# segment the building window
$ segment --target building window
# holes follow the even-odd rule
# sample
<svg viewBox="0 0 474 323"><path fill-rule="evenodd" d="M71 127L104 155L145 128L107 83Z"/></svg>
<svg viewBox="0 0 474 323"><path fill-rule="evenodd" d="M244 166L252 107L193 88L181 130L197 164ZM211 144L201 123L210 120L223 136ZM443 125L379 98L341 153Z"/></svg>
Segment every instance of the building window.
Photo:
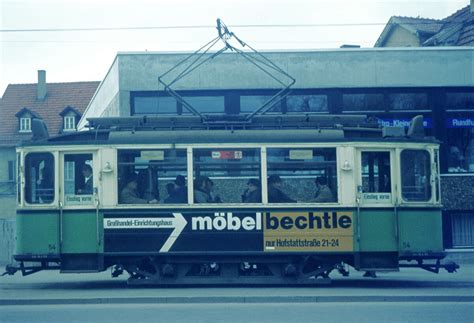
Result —
<svg viewBox="0 0 474 323"><path fill-rule="evenodd" d="M292 112L316 112L314 113L321 112L328 112L328 102L327 95L291 95L287 97L287 112L291 113Z"/></svg>
<svg viewBox="0 0 474 323"><path fill-rule="evenodd" d="M448 173L470 172L474 172L474 127L466 128L447 128L447 142L449 146L448 155Z"/></svg>
<svg viewBox="0 0 474 323"><path fill-rule="evenodd" d="M184 96L183 99L199 112L202 113L219 113L223 114L225 111L225 103L224 96ZM183 104L183 114L187 114L192 112L189 112Z"/></svg>
<svg viewBox="0 0 474 323"><path fill-rule="evenodd" d="M463 212L461 213L455 213L451 214L452 223L453 247L469 247L474 245L474 214L471 212Z"/></svg>
<svg viewBox="0 0 474 323"><path fill-rule="evenodd" d="M20 132L31 132L31 118L27 117L23 117L25 118L20 118Z"/></svg>
<svg viewBox="0 0 474 323"><path fill-rule="evenodd" d="M392 110L424 110L428 109L428 99L426 93L390 93L389 96L389 108Z"/></svg>
<svg viewBox="0 0 474 323"><path fill-rule="evenodd" d="M458 110L467 109L471 110L474 109L474 91L472 92L448 92L446 95L446 108L449 110Z"/></svg>
<svg viewBox="0 0 474 323"><path fill-rule="evenodd" d="M266 102L273 97L270 95L241 95L240 98L240 112L245 113L250 113L255 111L263 106ZM281 101L276 103L267 111L272 112L282 112L281 105Z"/></svg>
<svg viewBox="0 0 474 323"><path fill-rule="evenodd" d="M384 111L384 95L381 93L358 93L356 94L343 94L343 111L349 111L353 112L362 111Z"/></svg>
<svg viewBox="0 0 474 323"><path fill-rule="evenodd" d="M16 156L16 163L17 167L16 168L16 172L17 190L17 200L19 206L21 202L21 193L22 195L21 188L21 175L19 171L17 170L21 169L21 154L17 153Z"/></svg>
<svg viewBox="0 0 474 323"><path fill-rule="evenodd" d="M155 96L138 96L134 98L134 108L133 115L142 115L165 114L177 114L177 103L175 99L171 97Z"/></svg>
<svg viewBox="0 0 474 323"><path fill-rule="evenodd" d="M15 180L16 173L15 166L15 161L8 161L8 181L10 182L14 182Z"/></svg>
<svg viewBox="0 0 474 323"><path fill-rule="evenodd" d="M75 116L65 116L64 119L64 130L68 131L75 130Z"/></svg>

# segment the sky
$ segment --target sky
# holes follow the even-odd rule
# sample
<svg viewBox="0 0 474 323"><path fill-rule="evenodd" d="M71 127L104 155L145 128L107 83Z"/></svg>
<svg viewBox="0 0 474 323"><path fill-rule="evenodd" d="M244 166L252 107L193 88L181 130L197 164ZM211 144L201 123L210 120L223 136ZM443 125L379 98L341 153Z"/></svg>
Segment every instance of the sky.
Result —
<svg viewBox="0 0 474 323"><path fill-rule="evenodd" d="M194 51L217 36L215 19L220 18L236 35L257 50L281 50L338 48L343 44L353 44L372 48L390 16L405 16L441 19L468 5L470 0L245 0L83 0L0 0L0 91L2 95L8 84L37 82L37 70L46 70L48 82L100 81L104 78L115 57L117 52L138 51Z"/></svg>

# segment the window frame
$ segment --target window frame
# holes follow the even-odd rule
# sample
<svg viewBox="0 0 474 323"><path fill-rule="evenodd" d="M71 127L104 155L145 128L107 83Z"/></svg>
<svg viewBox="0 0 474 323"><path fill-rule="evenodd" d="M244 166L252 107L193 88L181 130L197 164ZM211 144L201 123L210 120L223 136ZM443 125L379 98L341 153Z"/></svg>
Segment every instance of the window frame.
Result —
<svg viewBox="0 0 474 323"><path fill-rule="evenodd" d="M96 208L96 204L98 200L98 197L103 200L104 196L101 196L99 181L100 173L101 173L98 169L98 155L96 149L86 150L88 149L80 150L68 150L59 151L58 156L60 167L58 172L57 181L58 185L62 186L58 196L63 204L63 209L87 209ZM92 203L88 204L70 204L66 203L65 177L65 172L66 168L65 157L71 155L83 155L88 154L92 155L92 180L93 178L92 187L92 194L83 196L92 196Z"/></svg>
<svg viewBox="0 0 474 323"><path fill-rule="evenodd" d="M331 144L317 145L312 144L312 145L299 144L293 145L265 145L265 173L266 177L265 181L265 191L261 193L265 198L266 205L273 206L279 206L283 207L291 205L292 206L304 206L311 205L326 206L337 205L341 203L342 199L340 188L341 186L341 174L340 170L341 166L341 162L339 154L339 146L332 143ZM335 201L328 202L300 201L285 203L272 203L268 202L268 173L269 169L268 164L269 149L308 150L323 149L334 149L335 164L334 167L336 177L335 182L337 187L331 187L332 193L335 198ZM311 177L311 182L314 182L316 175L307 175ZM264 186L262 182L262 190Z"/></svg>
<svg viewBox="0 0 474 323"><path fill-rule="evenodd" d="M433 149L420 147L418 148L403 148L399 149L399 153L398 158L399 156L398 170L400 175L397 180L400 185L399 193L401 204L433 204L435 196L434 175L432 170L433 156ZM409 200L404 197L404 191L403 180L401 174L405 173L403 169L403 161L402 154L407 151L422 151L428 154L429 165L428 169L429 173L429 181L428 179L429 184L427 186L430 190L429 194L430 194L429 198L425 200Z"/></svg>
<svg viewBox="0 0 474 323"><path fill-rule="evenodd" d="M445 168L442 174L451 176L462 175L460 176L473 175L474 173L474 168L470 168L474 163L474 126L468 125L454 125L454 121L457 119L472 122L474 119L472 111L468 113L461 111L447 111L445 115L444 124L444 134L443 144L445 153L441 155L441 160L442 164L445 164ZM460 167L453 167L452 162L451 147L455 147L457 148L461 158L459 161L464 160L465 166L456 165ZM467 139L467 137L471 137L469 142L464 142L465 146L464 148L462 144L463 139ZM471 155L467 154L463 155L463 149L467 151L472 151Z"/></svg>
<svg viewBox="0 0 474 323"><path fill-rule="evenodd" d="M22 133L29 133L33 130L31 128L32 118L30 117L20 117L19 120L19 132Z"/></svg>
<svg viewBox="0 0 474 323"><path fill-rule="evenodd" d="M66 131L75 131L76 129L76 116L72 115L68 115L63 117L63 130Z"/></svg>
<svg viewBox="0 0 474 323"><path fill-rule="evenodd" d="M232 146L220 147L214 146L216 147L192 147L192 173L193 183L192 188L193 192L193 196L192 205L216 205L216 203L198 203L194 202L194 180L196 179L195 166L195 151L200 150L210 150L208 151L217 150L229 151L234 150L254 150L257 152L254 156L258 158L258 161L254 164L258 165L258 175L256 176L260 182L261 186L260 189L261 197L261 201L256 203L236 202L226 202L222 204L235 205L262 205L264 200L263 195L263 185L262 156L263 155L261 146L249 147L240 147ZM241 192L239 192L238 197L240 197ZM211 176L207 176L211 179L212 180ZM251 178L255 178L253 175Z"/></svg>
<svg viewBox="0 0 474 323"><path fill-rule="evenodd" d="M170 145L166 144L150 145L146 145L140 148L153 150L164 149L183 149L187 150L187 172L188 204L126 204L118 203L118 187L113 200L113 206L119 208L129 208L131 207L165 209L170 207L206 209L210 207L215 208L221 208L225 209L234 207L245 208L254 208L257 206L265 206L277 208L285 208L290 206L297 207L303 207L314 206L315 202L281 203L268 203L268 193L267 180L262 180L261 184L262 202L254 204L244 203L194 203L194 177L193 150L198 149L260 149L260 165L261 178L268 179L267 170L267 157L266 155L267 149L275 148L302 149L315 149L332 148L336 149L336 165L335 169L337 176L337 187L334 191L334 195L337 195L337 201L328 203L318 203L318 207L329 207L343 203L343 197L341 194L341 163L339 153L339 147L333 143L310 144L306 143L300 143L292 145L275 143L263 144L245 144L240 143L220 145L214 144L182 144ZM121 150L137 150L137 147L126 145L115 148L117 166L118 168L118 152ZM118 174L115 177L115 186L117 186Z"/></svg>
<svg viewBox="0 0 474 323"><path fill-rule="evenodd" d="M58 175L57 177L58 171L58 153L53 151L48 152L40 151L30 151L22 154L22 159L24 160L21 166L23 170L21 178L22 178L21 189L21 199L22 203L27 206L42 207L51 207L51 205L57 204L58 198ZM29 187L27 183L27 177L28 171L26 170L27 160L28 156L33 154L49 154L53 157L52 161L53 167L52 173L54 177L53 180L53 200L49 203L32 203L28 201L26 197L30 195L26 193L26 189Z"/></svg>
<svg viewBox="0 0 474 323"><path fill-rule="evenodd" d="M172 206L176 206L181 207L190 205L190 196L189 189L190 191L189 176L189 153L187 145L172 145L174 146L166 145L155 145L153 146L143 146L139 148L131 146L127 146L119 147L115 150L116 166L117 172L114 181L116 189L115 197L115 206L120 208L121 207L128 207L132 206L137 207L144 207L163 208ZM162 203L161 200L162 199L161 192L159 198L160 198L159 203L153 204L148 204L144 203L140 204L126 203L121 203L120 200L121 188L119 184L119 179L120 167L126 162L120 161L120 153L133 151L137 152L146 151L158 151L156 150L168 151L172 150L176 150L183 151L185 155L186 160L184 165L185 169L181 175L186 176L187 191L187 195L188 201L185 203Z"/></svg>
<svg viewBox="0 0 474 323"><path fill-rule="evenodd" d="M364 200L361 194L365 194L361 189L359 193L355 193L360 195L361 204L368 205L374 205L378 206L383 205L392 205L396 202L397 198L397 190L396 190L398 178L396 168L397 168L396 153L396 148L392 147L385 148L381 147L376 147L372 148L356 148L357 151L356 156L357 164L358 166L356 170L358 173L355 179L357 188L362 188L363 186L362 172L363 168L362 157L362 153L367 152L389 152L390 170L390 191L391 197L389 201L385 203L377 203L369 201Z"/></svg>
<svg viewBox="0 0 474 323"><path fill-rule="evenodd" d="M8 176L7 178L8 182L15 182L16 180L16 161L14 160L8 160L7 162L8 172Z"/></svg>

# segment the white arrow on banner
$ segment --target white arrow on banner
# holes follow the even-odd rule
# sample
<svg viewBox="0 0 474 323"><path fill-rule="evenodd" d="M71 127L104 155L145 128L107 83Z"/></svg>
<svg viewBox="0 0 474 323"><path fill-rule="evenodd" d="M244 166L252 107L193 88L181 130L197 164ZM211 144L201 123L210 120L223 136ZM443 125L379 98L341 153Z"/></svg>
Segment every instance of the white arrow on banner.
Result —
<svg viewBox="0 0 474 323"><path fill-rule="evenodd" d="M104 218L104 229L168 229L173 228L173 231L160 250L160 252L168 252L187 224L186 220L181 213L172 213L174 218Z"/></svg>
<svg viewBox="0 0 474 323"><path fill-rule="evenodd" d="M174 229L173 231L165 243L160 250L160 252L168 252L185 227L187 223L186 219L185 219L181 213L173 213L174 219Z"/></svg>

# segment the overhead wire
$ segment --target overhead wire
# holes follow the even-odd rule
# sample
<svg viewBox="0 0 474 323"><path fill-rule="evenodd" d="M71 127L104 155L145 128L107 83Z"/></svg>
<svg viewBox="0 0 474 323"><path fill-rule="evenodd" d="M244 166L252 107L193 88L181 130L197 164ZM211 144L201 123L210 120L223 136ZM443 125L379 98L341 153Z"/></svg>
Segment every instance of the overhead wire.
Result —
<svg viewBox="0 0 474 323"><path fill-rule="evenodd" d="M69 32L92 31L111 31L134 30L148 30L171 29L204 29L215 28L215 25L175 25L173 26L149 26L127 27L92 27L88 28L84 27L74 28L41 28L19 29L0 29L0 33L38 32ZM388 24L388 22L362 22L360 23L325 23L303 24L241 24L229 25L230 28L303 28L326 27L341 27L364 26L383 26ZM404 22L405 25L430 25L434 23L441 24L446 24L459 23L464 21L438 21L414 22Z"/></svg>

